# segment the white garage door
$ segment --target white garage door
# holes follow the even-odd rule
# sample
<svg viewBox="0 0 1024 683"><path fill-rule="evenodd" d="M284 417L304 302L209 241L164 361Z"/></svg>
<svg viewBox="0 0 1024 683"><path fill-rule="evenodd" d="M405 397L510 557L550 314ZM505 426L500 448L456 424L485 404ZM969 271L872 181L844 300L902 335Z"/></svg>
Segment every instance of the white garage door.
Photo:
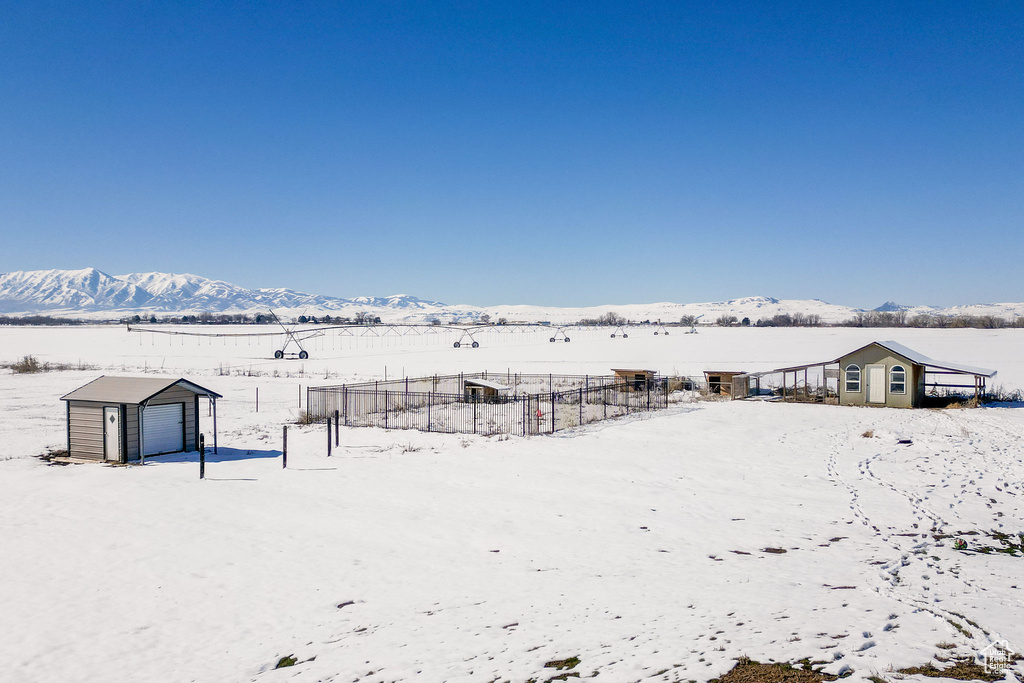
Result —
<svg viewBox="0 0 1024 683"><path fill-rule="evenodd" d="M184 447L183 438L184 404L159 405L146 407L143 412L143 427L144 455L183 451Z"/></svg>

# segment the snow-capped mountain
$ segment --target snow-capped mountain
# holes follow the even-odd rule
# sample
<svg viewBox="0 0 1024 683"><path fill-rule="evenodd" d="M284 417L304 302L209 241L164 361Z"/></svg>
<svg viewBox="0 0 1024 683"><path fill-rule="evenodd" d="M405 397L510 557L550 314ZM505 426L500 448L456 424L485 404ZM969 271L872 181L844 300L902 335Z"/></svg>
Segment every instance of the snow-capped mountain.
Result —
<svg viewBox="0 0 1024 683"><path fill-rule="evenodd" d="M434 310L445 306L441 303L424 301L408 295L385 297L360 297L353 299L314 295L283 288L247 289L224 281L214 280L191 274L139 273L112 276L93 268L79 270L20 271L0 275L0 313L27 314L43 313L54 315L106 318L137 314L228 313L265 313L271 308L290 315L308 311L312 314L357 312Z"/></svg>
<svg viewBox="0 0 1024 683"><path fill-rule="evenodd" d="M908 309L909 307L890 301L888 301L872 310L879 312L893 312L904 311Z"/></svg>
<svg viewBox="0 0 1024 683"><path fill-rule="evenodd" d="M148 291L127 280L110 276L93 268L78 270L19 271L0 275L0 312L38 312L51 310L74 311L86 311L139 308L147 306L153 297Z"/></svg>
<svg viewBox="0 0 1024 683"><path fill-rule="evenodd" d="M0 274L0 313L19 315L40 314L97 319L116 319L134 315L151 316L209 313L265 313L271 308L284 318L305 315L355 318L359 314L379 317L386 322L423 322L436 319L446 323L475 322L486 314L490 319L527 322L546 321L556 324L567 324L613 312L629 320L676 322L683 316L702 316L701 322L712 323L723 315L755 321L781 315L817 315L824 323L840 323L865 311L818 300L790 300L759 296L704 303L676 303L668 302L564 308L523 305L476 306L463 304L451 305L403 294L384 297L363 297L345 298L315 295L284 288L248 289L226 282L190 274L138 273L112 276L93 268L78 270L24 271ZM925 306L908 307L888 302L874 311L904 311L908 318L918 314L992 316L1011 319L1024 315L1024 303L981 304L943 309Z"/></svg>

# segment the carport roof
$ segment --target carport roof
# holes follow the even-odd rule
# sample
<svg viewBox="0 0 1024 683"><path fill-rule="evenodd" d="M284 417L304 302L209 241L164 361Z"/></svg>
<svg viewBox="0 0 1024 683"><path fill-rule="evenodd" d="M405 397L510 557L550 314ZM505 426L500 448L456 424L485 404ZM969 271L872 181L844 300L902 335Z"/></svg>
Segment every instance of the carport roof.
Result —
<svg viewBox="0 0 1024 683"><path fill-rule="evenodd" d="M163 377L126 377L102 376L64 396L59 400L75 400L135 404L143 403L169 388L177 384L194 393L215 398L222 398L221 395L182 378L174 379Z"/></svg>

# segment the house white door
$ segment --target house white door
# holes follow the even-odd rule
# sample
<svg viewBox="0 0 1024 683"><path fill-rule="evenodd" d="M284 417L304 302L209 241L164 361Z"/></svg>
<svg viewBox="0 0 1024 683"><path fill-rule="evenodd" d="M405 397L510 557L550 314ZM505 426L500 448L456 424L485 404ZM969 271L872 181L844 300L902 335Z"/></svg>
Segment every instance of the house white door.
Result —
<svg viewBox="0 0 1024 683"><path fill-rule="evenodd" d="M120 411L118 407L110 407L108 406L103 408L104 442L104 457L106 461L120 462L121 444Z"/></svg>
<svg viewBox="0 0 1024 683"><path fill-rule="evenodd" d="M867 365L867 384L868 396L867 401L870 403L885 403L886 397L886 389L885 385L886 373L885 365Z"/></svg>
<svg viewBox="0 0 1024 683"><path fill-rule="evenodd" d="M149 455L184 451L184 404L179 402L174 404L149 406L143 410L143 432L144 454Z"/></svg>

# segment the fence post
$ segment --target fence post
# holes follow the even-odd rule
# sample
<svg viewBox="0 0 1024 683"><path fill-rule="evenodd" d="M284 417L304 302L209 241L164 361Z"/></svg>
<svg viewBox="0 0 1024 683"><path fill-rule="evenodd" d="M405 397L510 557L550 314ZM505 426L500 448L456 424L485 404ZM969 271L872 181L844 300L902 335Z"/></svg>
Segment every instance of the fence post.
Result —
<svg viewBox="0 0 1024 683"><path fill-rule="evenodd" d="M259 411L259 389L257 386L255 389L255 412L258 413Z"/></svg>
<svg viewBox="0 0 1024 683"><path fill-rule="evenodd" d="M345 420L346 427L348 424L348 413L347 386L343 385L342 389L343 397L343 401L342 410Z"/></svg>
<svg viewBox="0 0 1024 683"><path fill-rule="evenodd" d="M473 405L473 433L476 434L477 432L477 406L478 402L474 396Z"/></svg>
<svg viewBox="0 0 1024 683"><path fill-rule="evenodd" d="M389 391L385 389L384 394L384 426L386 430L388 427L389 401Z"/></svg>
<svg viewBox="0 0 1024 683"><path fill-rule="evenodd" d="M202 480L205 476L205 445L204 434L199 434L199 478Z"/></svg>
<svg viewBox="0 0 1024 683"><path fill-rule="evenodd" d="M283 425L283 430L282 455L282 467L285 468L287 467L287 425Z"/></svg>
<svg viewBox="0 0 1024 683"><path fill-rule="evenodd" d="M428 397L427 426L427 431L430 432L431 430L431 415L432 401L433 391L428 393Z"/></svg>
<svg viewBox="0 0 1024 683"><path fill-rule="evenodd" d="M334 433L335 441L334 445L337 446L339 445L339 411L335 409L334 414Z"/></svg>
<svg viewBox="0 0 1024 683"><path fill-rule="evenodd" d="M555 397L554 392L551 392L550 398L551 404L551 433L555 433Z"/></svg>
<svg viewBox="0 0 1024 683"><path fill-rule="evenodd" d="M327 421L327 457L331 457L332 447L332 437L331 430L332 424L332 418L328 416Z"/></svg>
<svg viewBox="0 0 1024 683"><path fill-rule="evenodd" d="M582 387L579 391L579 426L583 426L583 390Z"/></svg>

